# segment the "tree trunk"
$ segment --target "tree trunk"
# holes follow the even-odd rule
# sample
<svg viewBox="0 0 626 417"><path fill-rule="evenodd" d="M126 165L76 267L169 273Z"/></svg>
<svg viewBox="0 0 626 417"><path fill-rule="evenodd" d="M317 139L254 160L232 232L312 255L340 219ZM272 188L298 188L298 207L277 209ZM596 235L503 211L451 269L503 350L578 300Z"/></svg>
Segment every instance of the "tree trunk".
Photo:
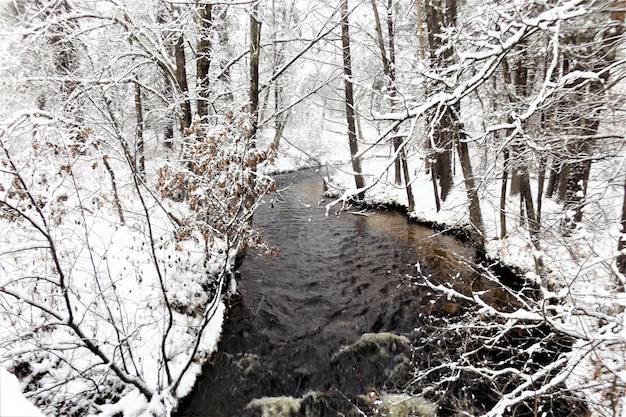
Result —
<svg viewBox="0 0 626 417"><path fill-rule="evenodd" d="M510 162L510 156L508 151L505 147L504 154L504 161L502 173L501 189L500 196L500 211L499 215L500 219L500 238L503 239L506 237L507 231L507 227L506 206L508 178L508 173Z"/></svg>
<svg viewBox="0 0 626 417"><path fill-rule="evenodd" d="M386 9L386 17L388 37L388 41L389 57L387 69L388 84L390 88L390 96L392 100L392 110L395 106L396 94L396 80L395 67L396 63L395 56L395 32L393 18L393 0L387 0ZM402 184L401 171L401 167L406 164L405 150L402 150L398 158L395 162L395 182L398 186ZM397 135L397 128L392 131L394 151L398 154L398 150L402 144L402 138ZM406 183L408 186L408 179L405 178Z"/></svg>
<svg viewBox="0 0 626 417"><path fill-rule="evenodd" d="M546 197L548 198L552 198L556 190L558 177L559 174L557 169L556 169L554 165L554 161L551 162L549 169L549 174L548 183L546 189Z"/></svg>
<svg viewBox="0 0 626 417"><path fill-rule="evenodd" d="M413 212L415 208L415 203L410 179L410 175L407 161L405 149L401 149L399 157L402 164L403 172L405 183L408 205L408 211Z"/></svg>
<svg viewBox="0 0 626 417"><path fill-rule="evenodd" d="M476 185L474 179L469 151L467 143L464 139L464 135L460 131L458 135L459 139L456 142L457 148L457 152L459 156L459 162L461 166L463 175L466 192L469 203L469 211L470 221L473 227L472 233L472 239L480 249L484 246L484 228L481 209ZM457 129L461 128L457 122Z"/></svg>
<svg viewBox="0 0 626 417"><path fill-rule="evenodd" d="M174 146L174 124L176 119L174 107L174 104L168 105L163 118L164 125L163 126L163 142L165 147L172 150ZM175 87L169 72L165 68L160 67L163 77L162 90L162 94L166 101L170 103L174 103L174 93ZM156 17L158 25L166 25L168 20L165 14L166 7L160 7ZM172 54L174 52L172 48L168 48Z"/></svg>
<svg viewBox="0 0 626 417"><path fill-rule="evenodd" d="M434 127L433 137L434 161L433 168L440 187L440 196L441 200L445 201L453 185L452 160L452 144L455 140L452 136L453 128L453 123L449 108L443 110L444 113Z"/></svg>
<svg viewBox="0 0 626 417"><path fill-rule="evenodd" d="M559 202L563 202L566 200L567 190L567 179L569 175L569 164L563 164L558 174L556 182L557 184L557 199Z"/></svg>
<svg viewBox="0 0 626 417"><path fill-rule="evenodd" d="M587 188L591 167L591 155L594 138L590 137L581 140L571 145L570 152L581 160L567 164L567 176L560 178L563 182L564 193L564 197L563 201L565 213L565 231L572 228L582 220L583 210L587 192ZM591 122L590 130L583 133L594 137L599 127L599 121ZM570 217L568 213L574 210L574 216ZM584 119L581 123L585 123Z"/></svg>
<svg viewBox="0 0 626 417"><path fill-rule="evenodd" d="M521 58L516 61L512 71L513 83L513 88L515 91L515 99L518 100L521 98L527 97L530 89L528 75L528 69L524 59ZM519 177L528 172L528 167L522 163L522 168L518 170L514 170L511 175L511 182L510 195L516 195L521 192L521 189L524 185L520 183L524 180ZM527 151L524 145L517 143L512 146L512 156L514 160L524 161L524 152ZM525 198L523 195L521 198Z"/></svg>
<svg viewBox="0 0 626 417"><path fill-rule="evenodd" d="M114 204L117 210L120 223L125 226L125 220L122 209L119 196L116 182L115 173L108 161L108 156L104 154L103 159L103 163L108 172L110 176L114 199Z"/></svg>
<svg viewBox="0 0 626 417"><path fill-rule="evenodd" d="M168 107L166 111L164 130L163 129L164 139L164 144L168 149L172 149L174 145L174 122L175 118L172 109ZM168 75L164 73L164 86L165 86L163 95L168 99L173 100L173 94L172 81Z"/></svg>
<svg viewBox="0 0 626 417"><path fill-rule="evenodd" d="M431 163L430 176L431 174L431 179L433 186L433 191L435 200L436 210L438 213L441 209L441 203L439 195L437 183L436 174L434 169L432 169L432 165Z"/></svg>
<svg viewBox="0 0 626 417"><path fill-rule="evenodd" d="M191 126L192 120L192 116L188 87L186 65L186 60L184 48L184 38L182 32L176 40L174 47L175 60L176 64L176 79L181 97L181 103L180 103L182 114L180 122L181 131L184 135L186 130Z"/></svg>
<svg viewBox="0 0 626 417"><path fill-rule="evenodd" d="M259 4L257 2L254 6L250 15L250 57L249 76L250 80L249 93L249 112L251 119L251 127L249 133L249 137L256 141L258 125L259 95L259 67L261 31L261 23L257 18Z"/></svg>
<svg viewBox="0 0 626 417"><path fill-rule="evenodd" d="M144 125L142 105L141 94L141 87L139 83L135 81L134 85L135 89L134 93L135 99L136 127L136 151L135 160L137 163L136 169L139 176L142 180L145 180L145 156L144 133Z"/></svg>
<svg viewBox="0 0 626 417"><path fill-rule="evenodd" d="M361 190L364 186L364 180L362 174L360 159L356 156L358 152L358 145L356 133L354 104L352 78L351 53L350 48L349 21L349 15L348 0L341 0L341 33L344 79L346 115L348 130L348 136L356 188ZM364 192L360 192L356 197L360 199L364 199Z"/></svg>
<svg viewBox="0 0 626 417"><path fill-rule="evenodd" d="M455 119L450 108L445 107L429 117L431 123L433 156L435 162L433 168L440 186L440 198L445 201L453 185L452 160L453 146L455 139L453 135ZM442 68L452 63L453 51L448 45L444 45L441 36L444 28L456 25L457 0L431 0L426 9L426 21L428 32L429 52L433 69Z"/></svg>
<svg viewBox="0 0 626 417"><path fill-rule="evenodd" d="M231 29L228 24L228 6L225 4L215 4L213 10L212 15L215 17L213 26L217 31L217 37L221 54L215 55L219 63L219 73L218 80L222 81L226 87L230 86L231 80L231 69L230 60L232 48L230 44L230 33ZM223 101L227 105L233 101L233 95L232 90L227 89L225 93L221 96Z"/></svg>
<svg viewBox="0 0 626 417"><path fill-rule="evenodd" d="M511 169L511 178L509 191L509 195L512 196L519 195L521 186L520 181L521 183L520 174L517 168L513 169ZM518 159L514 157L514 160Z"/></svg>
<svg viewBox="0 0 626 417"><path fill-rule="evenodd" d="M421 0L415 0L417 17L418 42L419 48L419 55L421 60L425 60L425 51L423 35L422 18L422 13Z"/></svg>
<svg viewBox="0 0 626 417"><path fill-rule="evenodd" d="M282 81L276 79L273 83L274 101L274 136L273 143L276 149L278 149L283 132L288 121L290 112L281 111L281 106L283 106L284 96L284 90ZM273 59L274 75L285 63L285 53L284 46L280 43L278 37L279 29L289 24L291 16L288 17L284 10L280 15L277 15L275 0L272 0L272 9L273 25L277 28L274 32L273 39Z"/></svg>
<svg viewBox="0 0 626 417"><path fill-rule="evenodd" d="M531 191L528 169L524 169L520 175L520 196L523 200L525 205L524 207L528 224L531 241L536 248L540 248L539 241L540 235L539 224L538 224Z"/></svg>
<svg viewBox="0 0 626 417"><path fill-rule="evenodd" d="M391 2L387 0L387 18L388 40L389 58L387 55L387 48L385 45L378 9L376 5L376 0L371 0L372 7L375 20L375 24L378 42L382 60L383 70L386 80L386 85L389 91L389 95L392 99L391 106L393 108L395 103L393 102L395 98L395 56L394 33L393 22L392 17ZM402 185L402 162L399 153L394 163L394 181L396 185ZM391 133L394 152L397 153L402 141L397 135L398 128L395 128Z"/></svg>
<svg viewBox="0 0 626 417"><path fill-rule="evenodd" d="M208 114L209 84L209 71L211 62L212 48L211 40L212 22L212 4L203 4L198 7L199 31L199 39L197 43L197 59L196 63L197 81L197 92L198 96L197 109L200 118L205 118Z"/></svg>
<svg viewBox="0 0 626 417"><path fill-rule="evenodd" d="M539 169L537 183L538 190L537 199L537 211L536 216L538 225L541 226L542 205L543 199L545 178L546 166L546 157L542 156L539 162Z"/></svg>
<svg viewBox="0 0 626 417"><path fill-rule="evenodd" d="M518 195L520 186L519 181L519 177L516 171L516 168L512 162L517 160L515 152L515 147L509 144L506 144L507 160L506 169L510 170L510 180L509 195ZM503 81L507 94L509 102L514 103L516 99L515 95L513 93L514 88L513 79L518 79L514 75L509 65L508 59L504 58L502 62L503 72L502 70L503 77ZM507 139L512 139L513 130L507 128ZM507 123L513 123L513 118L511 116L507 117Z"/></svg>
<svg viewBox="0 0 626 417"><path fill-rule="evenodd" d="M617 247L618 251L617 264L618 269L621 274L626 275L626 176L624 182L624 192L622 209L621 222L621 233L619 238Z"/></svg>
<svg viewBox="0 0 626 417"><path fill-rule="evenodd" d="M381 54L382 61L384 74L389 77L390 71L389 64L389 60L387 56L385 44L382 32L382 28L378 11L376 0L371 0L371 4L373 11L375 21L375 25L378 43Z"/></svg>

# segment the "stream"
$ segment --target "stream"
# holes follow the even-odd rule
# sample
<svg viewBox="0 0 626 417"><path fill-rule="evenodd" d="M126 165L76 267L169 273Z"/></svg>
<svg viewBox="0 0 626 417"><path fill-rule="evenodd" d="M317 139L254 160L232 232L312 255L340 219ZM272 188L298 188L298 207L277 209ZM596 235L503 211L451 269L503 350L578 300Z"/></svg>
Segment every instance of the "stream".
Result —
<svg viewBox="0 0 626 417"><path fill-rule="evenodd" d="M373 387L393 391L394 378L359 375L349 380L345 372L338 372L334 354L344 346L354 344L363 334L387 332L402 336L418 331L422 318L432 313L434 307L443 313L455 313L457 307L436 302L429 291L416 283L421 273L444 277L473 274L459 259L475 260L475 250L452 237L438 234L429 228L410 223L404 214L383 209L354 213L347 211L326 215L322 178L316 173L309 170L277 176L278 194L267 196L253 220L263 230L264 238L279 252L272 258L249 250L238 274L238 294L231 305L217 354L205 368L193 391L180 405L177 416L229 417L244 415L243 410L251 400L265 397L288 396L299 397L311 391L341 390L342 395L358 395Z"/></svg>

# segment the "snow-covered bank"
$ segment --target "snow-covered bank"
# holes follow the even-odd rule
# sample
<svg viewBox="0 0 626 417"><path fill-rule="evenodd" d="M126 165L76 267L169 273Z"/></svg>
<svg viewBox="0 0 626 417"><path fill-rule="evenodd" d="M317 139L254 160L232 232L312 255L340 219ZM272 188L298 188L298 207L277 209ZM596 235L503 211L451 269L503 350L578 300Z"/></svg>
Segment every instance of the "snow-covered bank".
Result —
<svg viewBox="0 0 626 417"><path fill-rule="evenodd" d="M22 395L22 387L21 387L16 377L1 366L0 367L0 416L13 417L43 417L43 413Z"/></svg>
<svg viewBox="0 0 626 417"><path fill-rule="evenodd" d="M35 237L26 230L16 231L4 227L0 247L15 250L3 253L3 270L0 276L0 284L7 291L0 300L3 309L0 322L0 358L4 367L20 372L23 388L35 393L44 413L54 415L65 408L89 415L113 416L121 412L126 416L143 415L158 408L157 416L190 391L205 359L215 351L221 330L225 309L222 299L212 300L216 294L213 279L220 276L225 260L217 256L205 260L205 249L190 240L175 242L171 240L174 230L165 218L153 213L153 239L147 236L144 219L126 213L127 226L118 225L113 212L96 206L80 217L68 216L54 230L54 241L59 243L62 263L74 285L70 293L73 316L81 318L71 325L83 331L104 357L110 357L112 363L103 364L102 359L80 346L67 325L55 325L56 320L72 320L61 303L53 302L51 307L43 307L45 302L56 295L55 282L14 290L20 283L29 284L24 275L46 276L47 263L29 265L22 254L30 248L24 242ZM154 395L150 403L139 388L121 384L110 369L116 366L123 366L128 375L136 375ZM168 374L182 376L173 395L159 388L167 385L162 356L163 348L168 352ZM75 224L86 224L87 239L76 233ZM154 251L158 259L153 259L148 249L155 240L162 243ZM9 396L1 402L7 407L12 406L13 399ZM67 384L62 395L54 388L61 384ZM129 209L133 196L127 195L125 207ZM165 277L164 288L159 285L159 274ZM171 319L169 329L163 326L169 314ZM27 308L32 296L35 309ZM46 251L30 250L44 257ZM106 398L111 404L98 406ZM198 338L195 329L201 329L203 334ZM15 294L16 301L7 295ZM136 208L129 211L141 212Z"/></svg>
<svg viewBox="0 0 626 417"><path fill-rule="evenodd" d="M257 244L257 236L248 221L260 197L274 185L270 178L257 175L254 166L272 156L267 150L263 154L252 148L238 126L220 125L186 146L193 167L154 157L145 167L144 179L137 181L135 168L124 159L109 158L101 143L108 139L88 130L80 140L93 144L76 153L64 152L73 144L46 140L63 129L49 116L24 112L16 114L14 137L0 143L3 153L2 165L10 168L0 172L0 321L0 364L20 379L21 387L45 415L169 416L179 400L190 392L204 363L216 350L226 310L225 299L236 290L232 277L236 257L242 246ZM31 178L17 168L20 163L33 164ZM234 157L246 159L246 165L233 163ZM215 190L222 190L218 199Z"/></svg>
<svg viewBox="0 0 626 417"><path fill-rule="evenodd" d="M626 325L624 313L626 299L615 264L621 205L623 191L619 186L602 180L602 171L591 180L589 187L589 202L582 221L571 233L562 233L563 207L553 200L545 199L543 206L541 242L539 248L534 245L525 226L518 217L517 196L507 197L507 234L502 238L498 237L500 225L499 190L485 185L481 191L481 204L485 229L485 256L523 273L528 283L541 289L543 297L533 306L510 317L484 305L482 311L497 317L548 323L555 331L576 338L571 353L564 362L565 382L569 389L585 395L593 415L602 415L609 409L621 410L626 413L626 398L623 388L626 384ZM407 215L420 222L432 223L450 230L466 229L469 225L468 204L462 180L458 174L455 178L455 186L438 212L435 207L431 178L425 174L421 159L411 160L411 166L418 167L413 172L412 187L415 198L415 209ZM387 170L388 160L375 158L361 161L366 182L376 180L377 184L366 191L365 200L369 205L388 204L407 207L407 196L404 188L394 185L392 175ZM324 177L328 176L332 195L339 199L329 203L329 210L339 212L347 207L342 197L357 194L350 170L345 165L331 170L329 174L322 168Z"/></svg>

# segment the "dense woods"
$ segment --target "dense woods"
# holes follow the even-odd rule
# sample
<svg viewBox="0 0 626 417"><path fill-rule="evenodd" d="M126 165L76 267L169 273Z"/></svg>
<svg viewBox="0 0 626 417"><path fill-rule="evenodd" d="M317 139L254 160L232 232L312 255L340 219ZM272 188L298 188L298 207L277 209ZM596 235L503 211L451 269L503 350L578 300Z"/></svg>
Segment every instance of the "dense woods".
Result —
<svg viewBox="0 0 626 417"><path fill-rule="evenodd" d="M464 229L480 249L501 258L523 251L533 263L525 278L540 294L539 298L506 287L515 310L486 305L482 293L468 294L441 283L424 284L480 308L475 323L486 345L531 327L570 337L572 350L555 356L547 369L530 366L517 372L485 415L511 414L517 404L552 396L555 392L588 393L588 409L600 416L624 413L626 334L624 328L626 245L625 83L624 0L476 1L448 0L234 1L2 0L1 5L0 206L0 364L20 378L30 399L49 415L81 415L115 409L115 402L132 395L143 400L142 415L167 415L189 391L201 365L214 350L235 263L248 246L264 246L250 219L261 197L275 188L267 170L277 155L296 153L312 164L349 163L354 183L340 192L334 203L363 200L379 186L400 189L402 202L413 213L418 202L456 219L446 226ZM490 377L513 372L490 363L476 364L477 357L441 365L443 378L466 378L468 372ZM416 196L414 187L421 180L431 191ZM416 370L415 383L433 383ZM330 150L320 136L334 137Z"/></svg>

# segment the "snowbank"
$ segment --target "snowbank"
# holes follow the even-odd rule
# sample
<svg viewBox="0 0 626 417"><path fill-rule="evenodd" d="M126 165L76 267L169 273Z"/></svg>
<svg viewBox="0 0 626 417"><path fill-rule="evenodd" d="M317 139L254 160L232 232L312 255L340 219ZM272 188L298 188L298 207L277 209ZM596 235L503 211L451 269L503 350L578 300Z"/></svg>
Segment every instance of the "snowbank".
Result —
<svg viewBox="0 0 626 417"><path fill-rule="evenodd" d="M36 407L25 398L22 393L22 389L16 377L0 366L0 416L5 417L42 417L44 416L38 408Z"/></svg>

